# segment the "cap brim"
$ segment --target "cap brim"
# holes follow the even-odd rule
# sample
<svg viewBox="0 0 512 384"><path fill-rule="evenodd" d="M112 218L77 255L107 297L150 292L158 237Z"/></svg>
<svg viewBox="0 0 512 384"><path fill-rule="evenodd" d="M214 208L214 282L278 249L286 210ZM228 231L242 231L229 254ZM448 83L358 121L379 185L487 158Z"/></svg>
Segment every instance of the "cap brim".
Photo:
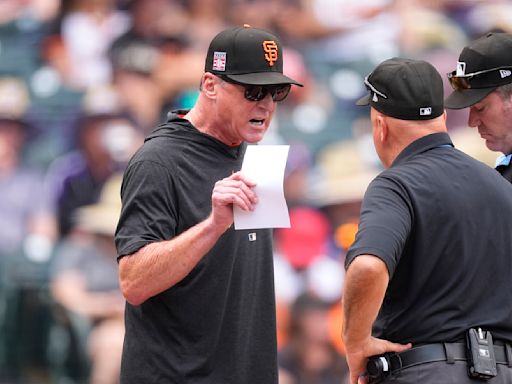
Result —
<svg viewBox="0 0 512 384"><path fill-rule="evenodd" d="M236 74L226 74L227 77L239 83L251 85L265 85L288 84L293 84L298 86L303 87L303 85L279 72L258 72L260 73Z"/></svg>
<svg viewBox="0 0 512 384"><path fill-rule="evenodd" d="M357 100L355 104L361 106L365 106L370 104L371 93L370 93L366 95Z"/></svg>
<svg viewBox="0 0 512 384"><path fill-rule="evenodd" d="M444 103L445 108L452 109L461 109L469 107L480 101L488 95L498 87L491 87L489 88L479 88L460 90L453 91L445 100Z"/></svg>

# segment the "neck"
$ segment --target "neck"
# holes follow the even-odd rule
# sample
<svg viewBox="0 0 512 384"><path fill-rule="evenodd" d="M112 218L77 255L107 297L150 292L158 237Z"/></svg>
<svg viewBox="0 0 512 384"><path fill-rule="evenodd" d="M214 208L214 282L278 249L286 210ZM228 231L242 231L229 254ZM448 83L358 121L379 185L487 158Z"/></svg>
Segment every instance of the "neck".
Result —
<svg viewBox="0 0 512 384"><path fill-rule="evenodd" d="M444 115L434 119L423 121L410 121L396 120L395 123L390 126L390 147L388 159L386 159L387 167L389 167L400 153L413 142L425 136L435 133L447 132Z"/></svg>
<svg viewBox="0 0 512 384"><path fill-rule="evenodd" d="M198 130L203 133L213 137L216 139L229 146L235 147L241 144L241 142L233 142L229 140L226 136L222 134L223 130L218 128L217 120L214 115L213 117L211 112L207 113L205 108L202 102L198 99L196 105L183 117L186 119Z"/></svg>

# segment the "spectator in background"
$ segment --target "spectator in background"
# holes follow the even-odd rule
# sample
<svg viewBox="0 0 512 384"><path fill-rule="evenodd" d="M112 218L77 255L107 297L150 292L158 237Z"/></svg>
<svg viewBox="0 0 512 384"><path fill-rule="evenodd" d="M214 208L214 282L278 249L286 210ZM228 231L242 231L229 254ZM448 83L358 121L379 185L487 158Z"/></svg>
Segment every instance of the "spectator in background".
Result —
<svg viewBox="0 0 512 384"><path fill-rule="evenodd" d="M33 0L29 1L9 0L1 0L0 5L0 73L10 73L25 79L29 76L36 67L38 59L37 55L38 51L38 46L45 35L48 31L48 27L53 21L58 11L60 0Z"/></svg>
<svg viewBox="0 0 512 384"><path fill-rule="evenodd" d="M188 0L185 2L189 15L189 19L186 30L192 49L198 52L203 52L208 49L208 44L218 31L227 28L230 24L228 20L230 14L234 11L232 2L229 0ZM252 25L256 25L260 28L264 28L265 25L246 20L241 20L235 21L234 25L241 25L244 23L252 23Z"/></svg>
<svg viewBox="0 0 512 384"><path fill-rule="evenodd" d="M84 91L74 76L68 49L60 34L52 32L43 39L39 48L40 58L39 65L30 76L29 81L30 90L32 95L32 102L27 117L35 131L28 142L28 150L25 156L30 163L46 168L57 157L74 149L76 123L81 114L82 102Z"/></svg>
<svg viewBox="0 0 512 384"><path fill-rule="evenodd" d="M303 293L292 303L287 344L280 351L278 357L280 384L333 384L348 383L348 367L345 359L332 341L329 330L330 310L330 304L312 294Z"/></svg>
<svg viewBox="0 0 512 384"><path fill-rule="evenodd" d="M44 186L43 180L44 176L41 170L28 165L23 161L26 139L30 134L31 128L24 117L30 101L24 81L18 78L2 76L0 80L0 380L19 377L24 373L20 367L24 364L29 365L42 363L41 354L32 353L38 346L33 347L40 334L39 330L27 320L27 314L38 314L39 299L39 287L45 280L45 271L51 256L52 248L57 236L56 224ZM23 344L26 334L32 345ZM30 324L27 330L23 324Z"/></svg>
<svg viewBox="0 0 512 384"><path fill-rule="evenodd" d="M152 46L143 45L139 45L131 46L118 47L112 59L114 75L112 84L116 90L130 114L146 136L154 125L163 120L163 111L165 103L165 96L162 90L153 78L155 67L160 59L160 53L158 49Z"/></svg>
<svg viewBox="0 0 512 384"><path fill-rule="evenodd" d="M264 29L275 29L275 18L283 8L283 4L288 0L278 0L228 0L229 5L225 4L227 9L224 13L228 21L237 25L248 23ZM282 38L285 45L286 45L286 37L284 34Z"/></svg>
<svg viewBox="0 0 512 384"><path fill-rule="evenodd" d="M278 301L283 300L289 303L302 293L307 291L318 296L327 302L333 303L341 298L341 281L340 276L344 276L341 261L332 256L332 231L329 221L323 212L314 208L302 206L290 209L290 218L291 228L276 228L275 235L276 294Z"/></svg>
<svg viewBox="0 0 512 384"><path fill-rule="evenodd" d="M55 160L51 165L47 173L46 182L52 197L59 226L59 232L61 236L67 235L73 227L72 220L74 212L78 207L96 202L100 195L104 183L113 174L124 169L129 158L142 143L142 135L128 114L123 111L123 107L115 90L108 87L97 87L89 91L84 100L82 114L76 134L77 142L75 151L68 152Z"/></svg>
<svg viewBox="0 0 512 384"><path fill-rule="evenodd" d="M284 183L284 191L287 204L289 209L294 207L298 207L306 205L309 203L309 197L310 183L313 161L311 153L305 144L299 143L292 143L290 146L289 153L285 170Z"/></svg>
<svg viewBox="0 0 512 384"><path fill-rule="evenodd" d="M122 346L124 334L124 299L119 289L117 270L116 253L113 236L121 208L120 195L121 175L112 175L103 186L100 198L97 203L79 208L74 215L74 232L64 238L56 248L51 275L51 292L55 301L65 312L65 316L69 321L73 332L86 340L83 344L78 343L78 348L84 348L91 365L88 384L115 384L119 382L119 376Z"/></svg>
<svg viewBox="0 0 512 384"><path fill-rule="evenodd" d="M330 232L330 225L323 213L313 208L305 207L295 207L290 210L290 228L280 228L276 229L276 248L282 256L288 260L294 269L298 271L305 271L315 261L320 258L327 256L328 252L328 244Z"/></svg>
<svg viewBox="0 0 512 384"><path fill-rule="evenodd" d="M114 72L114 84L138 124L148 133L154 125L164 120L168 109L191 107L197 95L197 80L202 72L202 57L190 44L188 32L191 27L189 14L185 8L175 1L163 0L134 0L129 5L133 20L132 27L111 44L110 55Z"/></svg>
<svg viewBox="0 0 512 384"><path fill-rule="evenodd" d="M341 261L332 256L332 236L330 223L322 211L311 207L299 206L290 209L290 218L291 228L285 229L279 228L275 230L274 262L275 288L277 311L277 329L279 347L283 347L289 338L288 331L288 324L290 320L290 307L297 298L304 294L312 295L328 304L338 303L342 293L343 270Z"/></svg>
<svg viewBox="0 0 512 384"><path fill-rule="evenodd" d="M430 55L432 51L443 52L451 58L453 54L453 50L465 42L467 38L461 25L457 24L450 16L447 11L450 5L456 6L458 0L454 0L447 1L443 0L434 2L423 0L395 0L393 6L400 23L399 45L401 53L410 56L420 56L424 57ZM432 28L431 25L436 25L436 28Z"/></svg>
<svg viewBox="0 0 512 384"><path fill-rule="evenodd" d="M351 0L305 0L296 5L288 5L276 15L277 25L290 37L313 43L308 45L304 53L310 60L319 61L360 62L366 60L376 60L380 57L395 53L397 48L396 43L399 31L399 27L393 7L393 0L369 0L365 1Z"/></svg>
<svg viewBox="0 0 512 384"><path fill-rule="evenodd" d="M9 255L25 256L36 261L46 261L50 256L51 248L56 236L56 229L48 198L43 187L43 175L41 171L27 166L22 161L25 141L31 128L23 118L30 102L26 85L21 79L12 77L0 77L0 225L0 259ZM37 198L33 197L37 192Z"/></svg>
<svg viewBox="0 0 512 384"><path fill-rule="evenodd" d="M464 48L459 56L456 69L447 76L454 90L445 100L446 108L453 109L469 108L468 126L477 128L488 149L504 154L496 160L496 168L508 181L512 182L512 168L511 164L512 154L512 33L491 33L477 39Z"/></svg>
<svg viewBox="0 0 512 384"><path fill-rule="evenodd" d="M112 78L112 71L108 56L108 50L112 42L129 28L129 19L127 15L116 9L115 0L63 0L61 11L61 34L69 54L73 77L76 83L85 89L95 86L109 84Z"/></svg>

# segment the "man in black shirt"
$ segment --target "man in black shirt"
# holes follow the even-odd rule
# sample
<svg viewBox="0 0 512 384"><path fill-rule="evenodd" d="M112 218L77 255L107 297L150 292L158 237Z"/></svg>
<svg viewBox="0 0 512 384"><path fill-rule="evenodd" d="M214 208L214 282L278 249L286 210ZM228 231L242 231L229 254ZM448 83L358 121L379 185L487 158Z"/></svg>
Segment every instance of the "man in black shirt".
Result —
<svg viewBox="0 0 512 384"><path fill-rule="evenodd" d="M126 170L121 191L123 206L116 234L121 289L128 302L126 308L126 329L121 372L121 383L268 384L277 383L275 311L271 230L235 230L233 226L233 205L250 212L258 201L254 189L255 183L239 172L247 143L259 143L267 130L278 102L286 97L295 81L283 75L283 53L278 39L268 32L245 26L222 31L212 41L208 51L198 99L191 111L177 111L147 137L143 146L131 160Z"/></svg>
<svg viewBox="0 0 512 384"><path fill-rule="evenodd" d="M428 383L459 384L480 382L469 376L471 363L467 360L465 338L468 330L474 328L487 343L487 336L492 334L495 346L488 344L486 356L491 369L480 374L491 378L488 383L512 383L510 344L512 340L512 266L510 234L512 230L512 190L509 183L492 169L454 148L446 130L442 79L434 67L423 61L394 58L382 62L364 81L370 93L359 101L360 106L370 104L374 144L383 165L387 168L370 183L364 197L357 236L346 256L343 335L353 384L365 381L387 383ZM495 356L496 364L490 359L491 351ZM472 374L480 372L480 365Z"/></svg>
<svg viewBox="0 0 512 384"><path fill-rule="evenodd" d="M496 168L510 183L512 180L512 33L490 33L474 41L463 49L458 60L456 70L448 74L448 78L454 90L446 99L445 107L449 109L461 109L469 107L468 126L476 128L489 149L493 151L502 152L496 162Z"/></svg>

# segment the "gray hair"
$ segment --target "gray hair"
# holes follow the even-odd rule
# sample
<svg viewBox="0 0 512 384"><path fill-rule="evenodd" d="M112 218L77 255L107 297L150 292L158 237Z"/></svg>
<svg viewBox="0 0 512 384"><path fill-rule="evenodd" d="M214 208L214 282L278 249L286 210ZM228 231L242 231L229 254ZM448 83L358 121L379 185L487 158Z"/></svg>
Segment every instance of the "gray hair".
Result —
<svg viewBox="0 0 512 384"><path fill-rule="evenodd" d="M511 83L500 86L496 90L502 99L502 100L506 102L507 101L512 102L512 83Z"/></svg>

